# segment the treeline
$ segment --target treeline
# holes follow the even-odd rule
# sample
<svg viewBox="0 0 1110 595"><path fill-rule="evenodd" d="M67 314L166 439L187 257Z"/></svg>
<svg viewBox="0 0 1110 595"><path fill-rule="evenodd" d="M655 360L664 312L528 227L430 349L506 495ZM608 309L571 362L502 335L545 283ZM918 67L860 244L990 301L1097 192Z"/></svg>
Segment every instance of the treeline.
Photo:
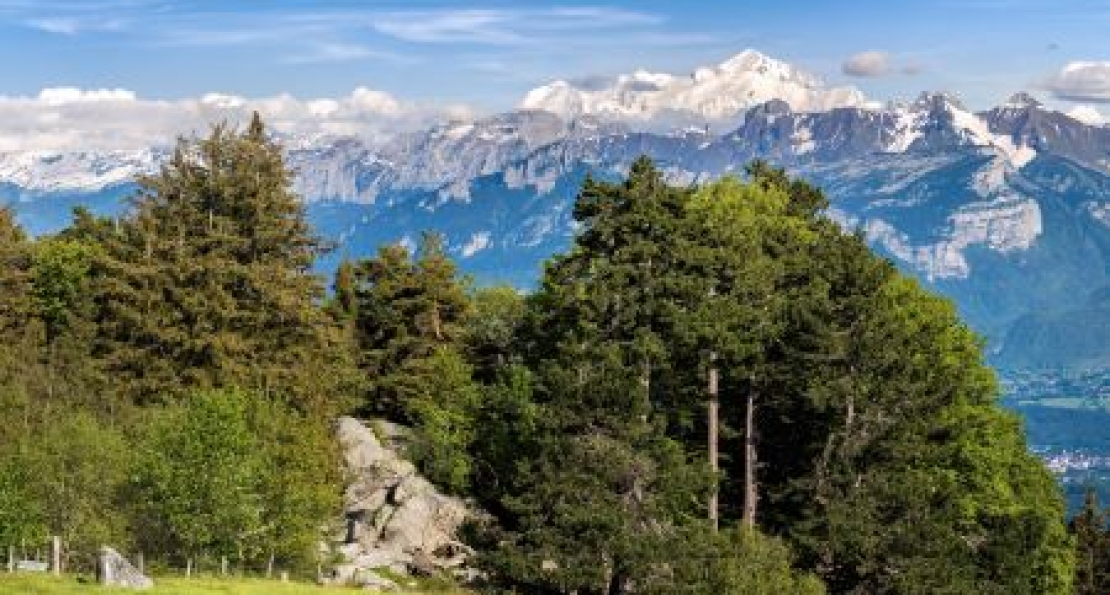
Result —
<svg viewBox="0 0 1110 595"><path fill-rule="evenodd" d="M34 546L50 535L62 536L72 569L89 569L98 546L108 544L145 555L149 562L182 568L226 558L239 567L275 564L287 569L313 568L320 529L339 506L339 472L329 419L350 406L352 376L343 330L321 307L325 289L310 269L322 247L305 221L300 200L289 191L289 175L280 153L256 118L243 132L219 127L206 139L183 142L158 174L141 180L128 215L115 220L95 217L79 209L67 230L31 241L18 227L9 211L0 209L0 480L0 548Z"/></svg>
<svg viewBox="0 0 1110 595"><path fill-rule="evenodd" d="M764 164L754 163L745 176L692 187L671 187L651 161L640 159L619 183L587 179L574 206L578 232L573 248L549 262L537 289L526 296L510 288L476 289L458 273L439 237L427 234L415 250L387 245L371 258L342 264L328 295L309 267L325 247L312 236L277 147L256 120L242 132L220 127L203 140L184 141L159 174L142 181L129 215L109 221L79 211L71 227L54 236L28 240L5 211L0 217L0 408L0 545L59 533L74 545L123 544L170 563L220 555L244 566L313 566L321 528L337 508L341 483L328 424L342 412L384 418L412 426L411 456L443 488L473 499L491 514L468 531L491 590L537 593L1060 593L1072 590L1075 554L1054 478L1027 452L1018 419L998 407L995 377L982 361L980 342L959 320L951 304L926 292L825 216L827 201L819 189Z"/></svg>

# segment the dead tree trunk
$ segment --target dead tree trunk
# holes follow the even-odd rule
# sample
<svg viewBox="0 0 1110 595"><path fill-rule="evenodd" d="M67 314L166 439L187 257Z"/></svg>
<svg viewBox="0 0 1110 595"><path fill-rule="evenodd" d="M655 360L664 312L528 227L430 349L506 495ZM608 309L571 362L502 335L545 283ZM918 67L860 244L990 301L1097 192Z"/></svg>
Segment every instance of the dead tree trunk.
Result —
<svg viewBox="0 0 1110 595"><path fill-rule="evenodd" d="M745 526L749 528L754 528L755 524L756 507L758 495L756 472L756 450L754 436L754 428L755 390L754 386L750 386L747 392L744 437L745 442L744 465L744 505L742 519Z"/></svg>
<svg viewBox="0 0 1110 595"><path fill-rule="evenodd" d="M709 356L710 366L708 372L708 401L707 424L708 452L710 468L713 475L713 483L709 497L708 508L708 517L714 531L718 531L719 523L719 413L720 408L719 393L719 371L716 364L717 357L716 352L711 352Z"/></svg>

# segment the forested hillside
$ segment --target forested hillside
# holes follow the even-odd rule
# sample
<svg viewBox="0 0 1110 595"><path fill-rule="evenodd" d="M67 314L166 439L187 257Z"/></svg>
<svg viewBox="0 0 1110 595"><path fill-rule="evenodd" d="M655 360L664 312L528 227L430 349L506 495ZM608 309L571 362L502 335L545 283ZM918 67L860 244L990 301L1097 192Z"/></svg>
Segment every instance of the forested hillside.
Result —
<svg viewBox="0 0 1110 595"><path fill-rule="evenodd" d="M414 249L384 245L374 257L342 263L329 293L310 267L327 247L312 235L281 153L256 117L244 131L217 126L207 138L184 140L158 173L142 180L127 214L104 219L79 210L69 228L30 241L5 210L0 215L0 546L61 534L78 568L101 542L136 548L167 564L225 557L241 568L280 567L313 571L322 529L337 515L342 482L331 425L343 413L384 419L413 427L410 453L421 471L445 490L470 498L490 514L467 532L487 591L540 593L886 593L1063 594L1072 592L1076 553L1056 483L1027 449L1018 418L997 406L997 381L983 362L981 342L959 319L951 303L926 291L830 219L819 188L755 161L744 175L697 186L673 186L648 158L636 160L625 180L584 180L573 209L578 232L572 248L548 262L538 289L527 296L505 287L477 288L459 274L434 229Z"/></svg>

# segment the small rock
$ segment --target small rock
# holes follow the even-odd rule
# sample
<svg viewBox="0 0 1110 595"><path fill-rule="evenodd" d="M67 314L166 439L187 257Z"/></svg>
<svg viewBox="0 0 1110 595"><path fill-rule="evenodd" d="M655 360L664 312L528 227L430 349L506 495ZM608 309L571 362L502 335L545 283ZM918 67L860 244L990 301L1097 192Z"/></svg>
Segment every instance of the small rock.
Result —
<svg viewBox="0 0 1110 595"><path fill-rule="evenodd" d="M106 586L111 586L136 589L147 589L152 588L154 584L152 580L141 573L117 551L110 547L105 546L101 548L99 557L98 572L99 583Z"/></svg>

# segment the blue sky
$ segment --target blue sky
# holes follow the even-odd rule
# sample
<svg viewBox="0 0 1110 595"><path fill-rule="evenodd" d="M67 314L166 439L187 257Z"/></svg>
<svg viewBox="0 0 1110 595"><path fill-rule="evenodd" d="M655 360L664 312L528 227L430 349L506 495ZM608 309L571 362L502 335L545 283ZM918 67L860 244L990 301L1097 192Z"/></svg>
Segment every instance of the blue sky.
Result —
<svg viewBox="0 0 1110 595"><path fill-rule="evenodd" d="M639 68L682 75L751 48L808 70L832 85L855 85L872 100L911 99L922 91L944 91L960 96L971 109L987 109L1018 91L1029 91L1059 110L1081 110L1093 123L1110 121L1110 6L1105 0L756 1L564 0L557 2L493 2L309 0L198 1L168 0L0 0L0 151L145 147L205 129L213 121L237 121L257 109L278 131L303 136L346 134L381 137L451 118L466 118L517 106L528 90L556 79L607 77Z"/></svg>
<svg viewBox="0 0 1110 595"><path fill-rule="evenodd" d="M562 2L558 4L514 2L385 2L317 1L188 2L162 0L0 0L0 95L34 95L43 87L126 88L145 98L180 98L214 91L260 97L285 92L304 97L339 96L360 85L414 100L462 102L493 110L512 106L526 90L553 78L614 74L640 67L677 73L718 62L748 46L806 68L834 83L852 83L878 99L911 96L924 89L954 91L976 107L987 106L1022 88L1048 95L1040 86L1069 61L1110 59L1110 3L1085 0L948 0L912 2L783 0L776 2ZM842 72L843 61L860 51L884 52L893 66L887 76L851 77Z"/></svg>

